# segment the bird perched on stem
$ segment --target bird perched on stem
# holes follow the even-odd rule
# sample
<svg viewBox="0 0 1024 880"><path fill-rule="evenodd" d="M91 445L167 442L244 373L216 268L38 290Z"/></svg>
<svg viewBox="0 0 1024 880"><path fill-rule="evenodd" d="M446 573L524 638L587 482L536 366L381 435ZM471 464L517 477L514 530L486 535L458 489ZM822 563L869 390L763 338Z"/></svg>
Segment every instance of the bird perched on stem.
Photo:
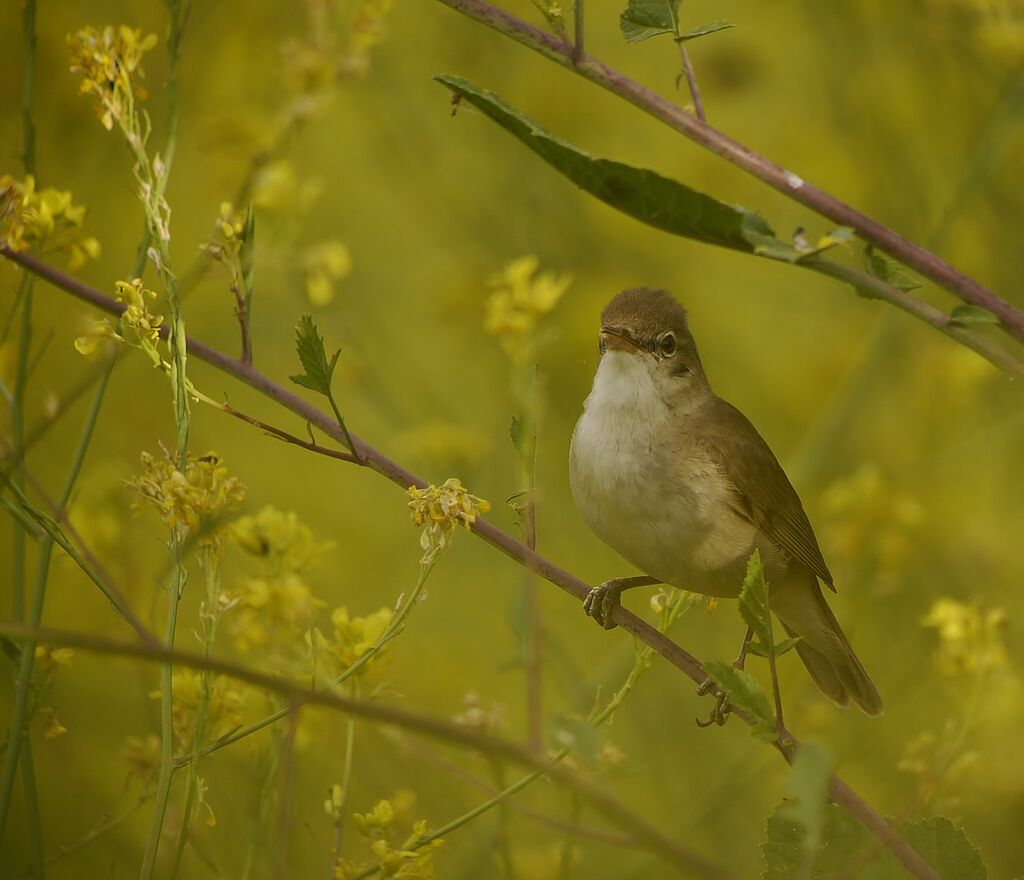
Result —
<svg viewBox="0 0 1024 880"><path fill-rule="evenodd" d="M836 703L846 706L851 699L870 715L882 712L882 700L823 596L821 585L836 589L798 495L766 442L742 413L711 390L689 328L686 310L667 291L645 287L620 291L601 312L600 358L592 389L574 432L570 455L570 481L575 502L586 523L606 543L643 572L644 576L609 580L590 592L584 609L607 629L613 627L612 614L624 589L658 582L717 597L738 597L749 557L758 549L765 567L770 608L796 641L796 651L821 690Z"/></svg>

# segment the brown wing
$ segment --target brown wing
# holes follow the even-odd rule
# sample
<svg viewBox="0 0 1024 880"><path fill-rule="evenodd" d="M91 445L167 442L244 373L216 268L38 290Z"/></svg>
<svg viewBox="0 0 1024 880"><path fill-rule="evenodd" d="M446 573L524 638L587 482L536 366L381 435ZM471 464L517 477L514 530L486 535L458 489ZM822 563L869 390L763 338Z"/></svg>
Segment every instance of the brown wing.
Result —
<svg viewBox="0 0 1024 880"><path fill-rule="evenodd" d="M748 419L738 410L726 401L716 398L712 405L715 409L704 422L709 426L700 439L708 453L732 484L735 494L735 508L738 513L751 521L789 557L809 568L831 589L835 590L833 579L823 558L812 528L796 492L772 451Z"/></svg>

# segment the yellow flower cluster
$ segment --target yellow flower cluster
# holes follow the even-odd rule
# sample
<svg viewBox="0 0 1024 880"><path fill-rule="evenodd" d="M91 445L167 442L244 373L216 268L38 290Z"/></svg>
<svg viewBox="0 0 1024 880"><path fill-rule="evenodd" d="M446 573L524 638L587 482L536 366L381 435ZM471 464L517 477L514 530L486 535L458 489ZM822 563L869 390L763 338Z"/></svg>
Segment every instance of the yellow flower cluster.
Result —
<svg viewBox="0 0 1024 880"><path fill-rule="evenodd" d="M876 465L867 462L854 472L833 482L823 494L823 505L830 518L829 537L837 553L851 560L867 560L878 570L866 573L871 576L890 573L903 563L913 546L913 534L923 519L922 506L913 498L898 491L883 475Z"/></svg>
<svg viewBox="0 0 1024 880"><path fill-rule="evenodd" d="M328 240L306 248L303 258L303 263L306 279L306 291L309 302L315 307L322 307L331 303L335 296L335 282L343 279L351 273L352 261L348 250L344 244L337 240Z"/></svg>
<svg viewBox="0 0 1024 880"><path fill-rule="evenodd" d="M409 499L408 503L414 525L423 527L420 542L425 554L420 561L424 564L432 564L449 545L456 527L460 526L469 529L478 516L492 509L489 502L469 493L457 478L449 478L439 487L432 484L423 490L411 485L407 491Z"/></svg>
<svg viewBox="0 0 1024 880"><path fill-rule="evenodd" d="M435 873L433 863L433 851L443 845L443 840L439 839L423 844L429 832L425 819L416 821L412 825L411 833L398 844L396 838L399 813L405 812L388 800L380 800L370 812L363 814L353 813L353 821L358 831L368 842L376 863L377 869L382 877L408 878L408 880L433 880ZM344 861L335 869L336 880L345 880L364 871L367 866ZM412 795L407 795L405 799L411 803Z"/></svg>
<svg viewBox="0 0 1024 880"><path fill-rule="evenodd" d="M41 644L35 647L35 655L39 671L44 673L52 671L61 666L70 666L74 653L73 649L65 647L57 647Z"/></svg>
<svg viewBox="0 0 1024 880"><path fill-rule="evenodd" d="M207 714L205 741L214 741L243 724L246 699L244 691L235 681L225 676L218 675L209 677L209 698ZM202 698L204 683L203 673L191 669L175 668L173 672L173 696L172 719L174 734L183 750L191 747L196 727L196 717ZM150 697L160 699L160 691L152 691Z"/></svg>
<svg viewBox="0 0 1024 880"><path fill-rule="evenodd" d="M35 243L45 248L66 252L69 256L69 268L73 271L85 263L87 259L96 259L101 251L97 239L84 235L83 225L86 207L73 204L72 193L52 188L37 190L34 177L28 174L22 182L5 173L0 178L0 245L14 251L23 251Z"/></svg>
<svg viewBox="0 0 1024 880"><path fill-rule="evenodd" d="M181 525L198 536L204 545L217 541L218 521L241 504L245 496L244 485L236 478L229 475L226 467L215 453L190 458L184 474L166 457L158 459L143 451L141 458L143 474L128 483L140 498L133 505L138 511L147 501L156 507L163 522L170 529ZM210 528L210 534L201 534L203 528Z"/></svg>
<svg viewBox="0 0 1024 880"><path fill-rule="evenodd" d="M317 665L322 668L327 676L335 679L348 669L376 643L392 620L393 611L385 606L373 613L360 617L351 617L347 608L342 606L334 609L331 616L333 631L329 638L315 628L310 633L310 644L316 658ZM386 648L382 648L368 662L364 663L356 674L361 679L371 681L379 678L382 670L382 659L387 658Z"/></svg>
<svg viewBox="0 0 1024 880"><path fill-rule="evenodd" d="M241 517L233 524L232 535L239 547L249 554L264 560L270 572L303 572L315 561L316 557L331 547L329 542L316 542L309 527L300 522L296 513L281 511L271 505L267 505L256 514Z"/></svg>
<svg viewBox="0 0 1024 880"><path fill-rule="evenodd" d="M922 624L937 631L939 642L936 660L941 671L950 677L966 673L983 673L1005 665L1008 657L1002 637L1007 625L1005 612L999 608L983 611L975 604L965 604L949 598L943 598L934 602Z"/></svg>
<svg viewBox="0 0 1024 880"><path fill-rule="evenodd" d="M115 121L124 126L134 111L134 99L145 100L146 92L132 79L145 77L141 64L142 56L156 45L158 37L154 33L143 37L140 30L122 25L116 28L108 26L101 29L86 27L66 38L71 54L71 71L83 75L80 92L96 96L96 113L105 128L111 130Z"/></svg>
<svg viewBox="0 0 1024 880"><path fill-rule="evenodd" d="M369 67L370 51L382 40L384 20L393 4L393 0L359 0L353 16L347 46L344 52L339 66L342 73L350 75L364 75Z"/></svg>
<svg viewBox="0 0 1024 880"><path fill-rule="evenodd" d="M115 298L125 307L120 319L120 328L133 330L136 340L133 344L145 353L156 368L165 365L158 348L163 316L150 311L148 300L156 300L157 293L144 287L141 279L136 278L129 282L119 281L115 283ZM74 344L77 351L86 356L92 355L104 340L108 339L118 342L126 342L125 338L105 318L94 321L88 333L76 338Z"/></svg>
<svg viewBox="0 0 1024 880"><path fill-rule="evenodd" d="M498 337L508 356L518 363L527 360L530 355L539 320L553 310L571 283L571 276L567 274L557 276L551 272L536 273L540 262L536 256L528 255L513 261L487 281L493 291L486 305L485 328L487 332Z"/></svg>
<svg viewBox="0 0 1024 880"><path fill-rule="evenodd" d="M121 752L122 759L127 763L129 779L136 779L146 790L155 784L159 774L161 757L160 738L151 734L144 738L131 736L125 739Z"/></svg>
<svg viewBox="0 0 1024 880"><path fill-rule="evenodd" d="M292 571L269 578L251 577L243 579L236 603L236 610L229 621L236 649L243 653L258 651L266 654L268 647L295 644L311 626L318 610L325 607L325 603L313 596L311 589L299 575Z"/></svg>

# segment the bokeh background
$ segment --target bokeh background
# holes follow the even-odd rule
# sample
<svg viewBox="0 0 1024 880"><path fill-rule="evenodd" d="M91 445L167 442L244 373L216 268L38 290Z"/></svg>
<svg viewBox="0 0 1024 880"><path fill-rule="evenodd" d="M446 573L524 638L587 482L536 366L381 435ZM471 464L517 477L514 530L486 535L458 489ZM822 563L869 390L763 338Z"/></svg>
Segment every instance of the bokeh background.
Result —
<svg viewBox="0 0 1024 880"><path fill-rule="evenodd" d="M803 226L813 238L829 225L610 95L437 3L396 3L363 74L339 81L326 105L288 139L257 180L257 266L253 329L257 366L280 381L297 371L292 327L309 310L330 345L343 348L336 389L352 430L429 481L455 476L493 504L492 520L515 532L515 516L503 500L523 488L508 428L516 409L508 357L484 327L489 278L516 257L536 255L543 270L573 275L569 290L543 323L538 357L543 399L537 476L539 548L590 583L631 572L583 526L568 495L568 440L595 369L597 312L622 286L665 285L685 303L714 388L748 413L796 481L841 591L832 603L887 703L878 720L827 704L792 657L782 663L788 723L797 735L827 743L842 775L884 814L952 815L982 850L994 877L1018 876L1024 865L1024 692L1021 681L1023 392L984 361L915 321L819 276L674 238L634 222L577 191L478 112L452 113L435 73L457 73L493 90L561 136L596 154L655 169L724 200L759 209L783 236ZM738 26L691 44L711 123L948 259L1021 307L1024 127L1024 8L1010 0L845 0L774 3L684 2L685 24L726 17ZM782 797L786 766L739 723L700 731L693 722L710 707L676 671L656 662L607 732L623 760L593 771L622 801L679 841L746 878L759 875L765 818ZM169 190L175 265L189 267L295 94L288 51L312 33L304 3L194 3L183 46L179 148ZM245 511L291 510L331 547L304 577L317 597L360 616L389 605L416 580L420 550L402 493L375 475L285 445L215 411L195 407L193 450L216 450L248 489ZM525 737L523 570L470 536L459 533L388 661L384 700L447 718L462 712L467 691L503 711L502 736ZM142 227L126 149L104 130L69 70L65 36L83 26L122 23L165 34L162 4L90 0L40 4L36 107L39 183L73 191L104 251L77 274L105 292L128 274ZM33 732L47 853L54 853L131 807L142 790L122 757L125 739L158 732L155 666L77 651L46 693L68 733L50 741ZM167 381L135 355L119 364L71 508L73 521L145 620L162 629L165 532L150 512L133 518L124 481L139 473L139 452L174 443ZM507 832L517 878L671 876L673 871L643 851L575 837L569 874L559 874L567 834L513 809L504 824L496 811L453 834L435 858L439 877L505 876L495 844ZM89 398L68 399L99 366L72 349L91 311L43 283L37 287L28 423L47 427L27 458L30 472L52 494L61 483ZM216 828L200 821L181 876L270 876L276 824L262 825L272 734L215 755L204 767ZM350 807L362 811L402 790L415 792L414 815L437 827L486 796L435 758L491 781L494 768L481 758L422 742L413 748L359 723ZM630 636L598 629L560 590L541 588L547 735L619 684L634 658ZM345 726L341 716L308 711L297 742L289 876L324 874L332 830L322 805L328 784L340 780ZM627 46L618 32L619 1L588 0L588 50L667 96L675 94L676 57L668 39ZM150 818L148 803L50 867L50 877L130 876L137 869ZM44 622L123 638L125 627L65 557L54 559ZM18 102L24 67L17 2L0 7L0 169L20 175ZM237 352L237 327L224 274L214 267L186 299L188 332L222 349ZM689 612L673 633L698 658L732 658L743 628L731 602ZM192 378L203 391L301 435L302 424L233 381L192 360ZM938 632L922 623L939 599L962 603L964 657L958 667L937 664ZM519 797L531 809L593 828L604 823L556 787L540 781ZM163 138L166 59L162 43L145 60L155 145ZM4 877L18 877L28 864L20 793L0 858ZM319 244L351 257L309 301ZM186 595L178 643L195 648L196 589ZM11 523L0 526L0 584L8 584ZM19 274L0 264L3 312L12 304ZM239 654L226 629L217 651L261 666L267 658ZM229 592L248 563L235 552L225 562ZM0 717L10 717L12 678L2 678ZM625 604L650 616L649 591L637 591ZM509 10L540 23L531 3L509 1ZM365 845L349 830L345 852L366 859ZM950 297L926 286L921 295L949 309ZM1001 608L1007 628L984 628ZM343 24L357 4L338 0Z"/></svg>

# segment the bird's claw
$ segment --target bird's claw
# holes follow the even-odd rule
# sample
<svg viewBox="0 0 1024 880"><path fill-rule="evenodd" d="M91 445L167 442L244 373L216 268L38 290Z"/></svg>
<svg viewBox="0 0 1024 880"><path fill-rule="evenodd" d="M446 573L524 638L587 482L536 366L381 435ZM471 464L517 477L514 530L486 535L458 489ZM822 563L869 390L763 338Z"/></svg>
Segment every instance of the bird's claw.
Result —
<svg viewBox="0 0 1024 880"><path fill-rule="evenodd" d="M613 629L617 625L613 619L614 609L620 605L621 597L621 590L614 581L607 581L592 589L584 599L583 608L585 613L596 621L606 630Z"/></svg>
<svg viewBox="0 0 1024 880"><path fill-rule="evenodd" d="M720 726L724 725L732 712L732 704L728 696L719 690L715 694L715 704L708 717L704 720L696 719L697 727L705 728L714 724ZM709 676L697 689L697 695L703 696L715 690L715 684Z"/></svg>

